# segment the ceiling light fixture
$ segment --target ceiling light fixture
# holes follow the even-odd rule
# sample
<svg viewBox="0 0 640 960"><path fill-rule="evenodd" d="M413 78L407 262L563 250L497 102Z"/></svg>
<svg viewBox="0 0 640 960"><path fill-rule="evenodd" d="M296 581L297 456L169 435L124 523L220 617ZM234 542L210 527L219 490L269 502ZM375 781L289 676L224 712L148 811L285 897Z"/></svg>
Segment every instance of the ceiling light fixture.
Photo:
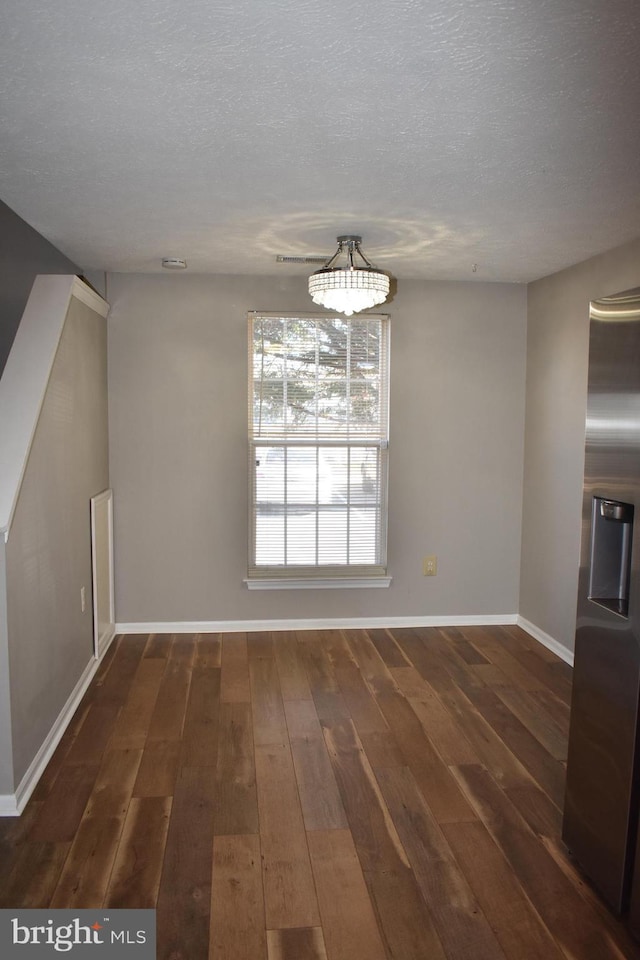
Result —
<svg viewBox="0 0 640 960"><path fill-rule="evenodd" d="M162 259L162 267L166 269L179 270L186 269L187 265L186 261L184 259L176 257L166 257Z"/></svg>
<svg viewBox="0 0 640 960"><path fill-rule="evenodd" d="M314 303L348 316L377 305L385 301L389 293L390 284L389 277L375 268L363 253L360 247L362 237L354 235L337 236L338 249L320 270L315 271L309 278L308 285L309 293ZM355 260L356 256L361 259L363 266ZM338 264L342 257L342 265Z"/></svg>

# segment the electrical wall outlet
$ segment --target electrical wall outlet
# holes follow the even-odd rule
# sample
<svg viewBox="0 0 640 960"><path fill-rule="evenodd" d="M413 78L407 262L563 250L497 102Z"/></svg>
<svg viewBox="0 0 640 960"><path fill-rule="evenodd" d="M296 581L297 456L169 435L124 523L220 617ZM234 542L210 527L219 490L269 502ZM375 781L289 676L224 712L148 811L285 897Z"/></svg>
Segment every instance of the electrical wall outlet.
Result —
<svg viewBox="0 0 640 960"><path fill-rule="evenodd" d="M81 612L84 613L86 608L86 595L85 588L86 587L82 586L80 591L81 607Z"/></svg>
<svg viewBox="0 0 640 960"><path fill-rule="evenodd" d="M430 555L423 558L423 576L435 576L437 573L437 555Z"/></svg>

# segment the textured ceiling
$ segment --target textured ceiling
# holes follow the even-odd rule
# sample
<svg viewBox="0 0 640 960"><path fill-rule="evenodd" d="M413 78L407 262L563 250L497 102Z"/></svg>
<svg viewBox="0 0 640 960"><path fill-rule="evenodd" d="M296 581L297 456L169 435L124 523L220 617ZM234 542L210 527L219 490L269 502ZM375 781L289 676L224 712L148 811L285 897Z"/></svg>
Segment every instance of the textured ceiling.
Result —
<svg viewBox="0 0 640 960"><path fill-rule="evenodd" d="M82 267L118 271L157 271L163 256L185 257L192 272L305 273L309 268L275 264L275 254L332 254L337 233L361 232L367 256L399 277L529 281L640 235L640 9L634 0L299 0L3 0L0 12L0 198Z"/></svg>

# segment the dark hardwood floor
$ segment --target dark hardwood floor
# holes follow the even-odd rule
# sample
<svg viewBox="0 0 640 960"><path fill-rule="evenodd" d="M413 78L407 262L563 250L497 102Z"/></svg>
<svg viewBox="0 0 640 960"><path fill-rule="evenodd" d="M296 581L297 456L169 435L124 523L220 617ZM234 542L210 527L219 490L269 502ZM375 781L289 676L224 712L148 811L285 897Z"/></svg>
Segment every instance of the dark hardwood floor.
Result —
<svg viewBox="0 0 640 960"><path fill-rule="evenodd" d="M599 899L563 848L560 832L572 669L516 627L364 630L177 636L129 636L116 639L21 818L0 820L0 907L157 907L158 960L555 960L639 960L640 950Z"/></svg>

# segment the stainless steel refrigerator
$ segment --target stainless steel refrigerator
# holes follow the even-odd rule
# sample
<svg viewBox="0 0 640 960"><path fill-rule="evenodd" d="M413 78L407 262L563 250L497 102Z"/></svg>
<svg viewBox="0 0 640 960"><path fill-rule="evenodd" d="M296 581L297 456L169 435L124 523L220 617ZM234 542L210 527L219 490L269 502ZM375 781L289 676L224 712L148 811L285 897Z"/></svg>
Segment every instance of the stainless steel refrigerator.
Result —
<svg viewBox="0 0 640 960"><path fill-rule="evenodd" d="M630 909L630 924L636 933L640 932L640 856L636 857L640 793L640 744L638 732L640 691L640 288L591 303L589 370L582 535L574 672L563 832L563 840L601 894L618 914Z"/></svg>

